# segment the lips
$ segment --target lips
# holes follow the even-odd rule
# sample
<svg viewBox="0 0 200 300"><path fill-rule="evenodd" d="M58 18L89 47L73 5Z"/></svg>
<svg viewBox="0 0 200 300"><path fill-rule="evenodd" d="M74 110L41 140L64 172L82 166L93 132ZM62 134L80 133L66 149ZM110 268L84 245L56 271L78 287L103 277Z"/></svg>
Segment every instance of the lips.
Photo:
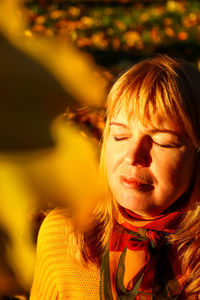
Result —
<svg viewBox="0 0 200 300"><path fill-rule="evenodd" d="M154 189L153 182L152 184L149 178L148 182L146 179L145 181L140 179L135 178L126 176L120 176L120 183L126 188L137 190L144 191L151 191Z"/></svg>

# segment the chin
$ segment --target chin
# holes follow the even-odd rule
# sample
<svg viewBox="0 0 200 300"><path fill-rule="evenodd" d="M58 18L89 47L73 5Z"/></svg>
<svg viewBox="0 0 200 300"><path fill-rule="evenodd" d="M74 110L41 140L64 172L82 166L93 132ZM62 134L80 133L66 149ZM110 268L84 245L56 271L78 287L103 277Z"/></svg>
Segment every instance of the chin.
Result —
<svg viewBox="0 0 200 300"><path fill-rule="evenodd" d="M142 213L140 214L150 215L148 214L152 215L153 214L153 210L152 206L148 205L147 201L141 200L142 199L130 198L121 198L120 200L116 199L119 204L123 207L128 209L138 214Z"/></svg>

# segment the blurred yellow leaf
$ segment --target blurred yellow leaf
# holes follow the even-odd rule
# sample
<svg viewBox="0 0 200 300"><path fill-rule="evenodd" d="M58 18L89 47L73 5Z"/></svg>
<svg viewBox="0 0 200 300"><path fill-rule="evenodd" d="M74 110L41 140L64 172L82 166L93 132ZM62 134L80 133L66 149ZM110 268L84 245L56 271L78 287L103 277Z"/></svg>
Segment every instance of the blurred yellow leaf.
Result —
<svg viewBox="0 0 200 300"><path fill-rule="evenodd" d="M134 31L129 31L125 33L124 36L124 40L126 41L127 45L131 47L135 45L138 41L140 41L141 38L138 32Z"/></svg>
<svg viewBox="0 0 200 300"><path fill-rule="evenodd" d="M12 268L22 287L28 290L32 279L34 263L35 261L35 250L32 239L29 219L28 216L35 199L34 199L31 191L26 184L26 180L20 166L8 160L3 156L1 154L0 161L0 195L1 199L0 204L0 225L3 225L3 228L6 228L6 232L11 240L9 244L7 244L6 253L10 267Z"/></svg>
<svg viewBox="0 0 200 300"><path fill-rule="evenodd" d="M93 23L93 19L89 17L85 16L83 16L80 20L85 26L86 24L86 29L88 26L88 28L92 27Z"/></svg>
<svg viewBox="0 0 200 300"><path fill-rule="evenodd" d="M177 38L182 41L183 41L187 40L188 36L187 32L182 31L177 34Z"/></svg>
<svg viewBox="0 0 200 300"><path fill-rule="evenodd" d="M96 144L92 142L91 137L74 124L61 118L58 118L53 125L52 130L55 142L55 147L47 152L42 154L42 152L38 155L29 160L29 163L26 162L26 169L32 184L36 191L35 193L40 196L41 199L47 199L53 203L57 203L69 208L73 213L74 216L78 216L87 223L91 211L95 204L103 198L104 194L104 189L99 174L98 162L99 158L98 148Z"/></svg>
<svg viewBox="0 0 200 300"><path fill-rule="evenodd" d="M167 36L172 37L176 34L175 33L171 27L167 27L165 30Z"/></svg>
<svg viewBox="0 0 200 300"><path fill-rule="evenodd" d="M80 8L74 6L70 6L68 10L68 13L72 16L78 17L79 16L81 11L80 12Z"/></svg>
<svg viewBox="0 0 200 300"><path fill-rule="evenodd" d="M50 15L50 16L52 19L56 19L66 16L66 12L62 10L55 10L51 12Z"/></svg>
<svg viewBox="0 0 200 300"><path fill-rule="evenodd" d="M178 7L176 1L170 0L167 1L167 5L166 5L168 10L171 11L175 11L177 8Z"/></svg>
<svg viewBox="0 0 200 300"><path fill-rule="evenodd" d="M22 13L19 6L19 1L15 0L11 1L3 0L0 3L0 28L6 36L15 46L33 57L47 68L57 79L62 85L69 92L80 102L95 105L101 105L105 96L105 91L107 83L103 77L95 71L98 69L91 57L81 52L73 46L69 39L56 38L52 39L42 39L31 38L27 39L26 35L24 15ZM106 41L100 38L101 47L102 45L103 47Z"/></svg>
<svg viewBox="0 0 200 300"><path fill-rule="evenodd" d="M12 153L0 152L0 229L4 229L10 242L3 241L6 253L5 264L14 273L16 281L19 279L21 287L26 290L29 288L32 278L34 262L34 248L31 237L31 225L29 217L33 208L46 206L50 203L54 206L58 204L68 207L82 224L89 222L89 215L96 202L103 198L104 190L99 180L98 165L98 149L91 144L90 139L84 131L73 124L62 121L56 121L52 127L52 136L55 146L49 142L50 138L49 130L50 124L64 104L72 104L72 100L93 105L101 105L105 95L106 81L100 74L97 67L90 57L76 49L69 40L50 38L46 39L42 38L38 39L25 27L25 22L21 7L23 3L19 0L0 0L0 30L1 48L5 64L8 68L5 73L1 73L1 78L5 77L3 91L1 90L2 105L3 109L1 113L2 118L1 135L1 143L7 141ZM43 26L44 19L40 18L38 22L39 30L46 30ZM28 141L29 151L18 152L13 149L24 150ZM3 268L0 272L1 279L5 277ZM44 149L36 151L33 147L44 147ZM7 122L8 112L11 122ZM32 140L38 142L32 144Z"/></svg>

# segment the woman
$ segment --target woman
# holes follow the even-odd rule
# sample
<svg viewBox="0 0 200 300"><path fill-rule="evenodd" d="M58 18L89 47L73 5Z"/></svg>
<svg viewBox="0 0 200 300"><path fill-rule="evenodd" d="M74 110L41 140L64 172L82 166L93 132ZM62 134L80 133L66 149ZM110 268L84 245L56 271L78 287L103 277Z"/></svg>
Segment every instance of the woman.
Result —
<svg viewBox="0 0 200 300"><path fill-rule="evenodd" d="M199 152L200 130L199 124L200 110L200 73L188 63L162 55L138 63L125 72L114 84L108 96L107 109L107 117L102 148L101 167L108 182L108 198L97 206L94 212L92 230L83 234L77 234L73 229L72 223L62 210L54 210L46 218L41 228L38 240L38 251L36 271L30 299L128 299L197 299L200 292L199 223L199 189Z"/></svg>

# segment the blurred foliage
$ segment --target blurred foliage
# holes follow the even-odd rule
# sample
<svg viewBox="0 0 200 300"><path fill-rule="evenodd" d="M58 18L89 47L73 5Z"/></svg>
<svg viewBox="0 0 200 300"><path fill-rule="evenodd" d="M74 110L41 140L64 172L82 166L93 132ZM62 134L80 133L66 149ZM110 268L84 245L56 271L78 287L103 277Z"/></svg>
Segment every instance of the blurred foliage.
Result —
<svg viewBox="0 0 200 300"><path fill-rule="evenodd" d="M50 146L52 145L52 141L49 130L50 123L54 117L60 113L64 112L67 106L73 107L77 106L77 102L90 103L101 105L104 93L105 81L98 73L97 69L87 56L81 55L67 43L63 43L60 40L49 43L45 40L39 42L33 41L28 40L29 44L22 43L27 52L31 46L30 53L34 53L34 57L38 55L43 66L26 54L18 49L3 36L0 34L0 52L1 56L6 58L0 62L4 72L0 72L0 78L2 86L1 91L1 98L5 100L0 102L0 150L25 150ZM51 74L45 67L47 64ZM6 122L9 118L12 122ZM55 77L60 80L56 82Z"/></svg>
<svg viewBox="0 0 200 300"><path fill-rule="evenodd" d="M185 57L189 61L199 64L200 25L199 20L200 5L199 1L155 1L101 0L82 1L70 0L26 0L26 6L22 6L23 0L0 0L0 53L1 67L0 78L1 82L0 127L0 248L1 252L0 269L0 299L25 299L30 287L35 257L35 244L38 228L47 210L61 204L73 213L75 222L83 229L87 226L91 209L104 195L98 172L99 142L104 125L104 111L103 104L107 82L111 83L113 75L135 60L163 51L173 55ZM89 52L93 54L96 61L107 67L98 68ZM66 110L65 115L57 116Z"/></svg>
<svg viewBox="0 0 200 300"><path fill-rule="evenodd" d="M30 38L34 36L46 36L50 37L55 35L70 36L75 45L92 53L98 62L106 66L110 67L122 60L128 60L127 64L142 57L150 56L154 54L164 52L174 56L182 57L197 64L200 64L200 2L196 0L190 1L181 0L177 1L170 0L166 1L133 1L121 0L111 1L107 0L97 1L64 1L26 0L26 8L27 6L26 14L29 26L24 34Z"/></svg>
<svg viewBox="0 0 200 300"><path fill-rule="evenodd" d="M38 215L38 211L45 211L58 205L63 206L69 210L77 224L83 229L89 221L90 211L97 201L103 197L104 190L99 180L98 167L98 158L99 152L98 141L103 125L103 103L106 85L106 80L102 77L101 72L90 56L81 52L67 39L53 37L50 39L46 37L27 39L26 33L26 25L20 0L0 0L0 56L1 66L0 77L1 81L0 126L0 240L1 259L0 264L0 299L27 299L26 295L29 291L33 274L35 259L35 241L39 223L43 219L42 214ZM80 104L90 106L91 108L78 109ZM89 112L90 117L86 119L84 115ZM91 130L93 126L97 127L96 131ZM67 113L59 116L67 109ZM98 114L99 120L94 116ZM84 122L87 126L81 126Z"/></svg>

